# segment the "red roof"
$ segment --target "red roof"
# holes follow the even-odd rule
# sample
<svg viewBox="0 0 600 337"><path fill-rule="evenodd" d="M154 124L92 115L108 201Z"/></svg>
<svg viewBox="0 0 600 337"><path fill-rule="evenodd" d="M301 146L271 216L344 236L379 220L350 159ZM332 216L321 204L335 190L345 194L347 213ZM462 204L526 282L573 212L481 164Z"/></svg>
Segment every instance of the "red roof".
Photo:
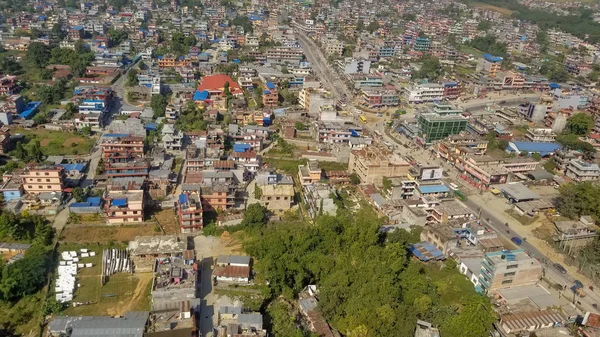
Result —
<svg viewBox="0 0 600 337"><path fill-rule="evenodd" d="M202 78L202 82L200 84L197 89L200 91L208 90L206 91L223 91L225 83L229 82L230 92L235 95L244 93L239 86L237 82L232 79L227 75L221 74L212 75L208 76Z"/></svg>

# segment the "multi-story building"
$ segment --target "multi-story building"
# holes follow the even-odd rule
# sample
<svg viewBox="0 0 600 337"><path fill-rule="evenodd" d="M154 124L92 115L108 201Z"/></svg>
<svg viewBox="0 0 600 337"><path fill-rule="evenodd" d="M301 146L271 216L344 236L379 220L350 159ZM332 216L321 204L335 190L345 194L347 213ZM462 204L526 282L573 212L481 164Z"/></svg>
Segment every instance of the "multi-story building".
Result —
<svg viewBox="0 0 600 337"><path fill-rule="evenodd" d="M267 50L266 55L268 61L278 63L287 63L298 64L304 59L304 54L301 48L297 48L287 47L289 48L281 47L273 48Z"/></svg>
<svg viewBox="0 0 600 337"><path fill-rule="evenodd" d="M566 176L577 182L584 181L592 181L600 179L600 167L595 163L591 163L582 159L572 159L569 163L566 168Z"/></svg>
<svg viewBox="0 0 600 337"><path fill-rule="evenodd" d="M451 135L459 133L466 130L468 119L459 114L441 114L433 112L418 114L417 120L419 127L419 136L425 144L429 144L434 141L443 139Z"/></svg>
<svg viewBox="0 0 600 337"><path fill-rule="evenodd" d="M147 177L149 172L149 162L143 158L144 152L144 146L143 137L138 137L125 134L105 134L102 139L100 146L102 151L102 157L105 167L105 173L110 177L135 177L140 176Z"/></svg>
<svg viewBox="0 0 600 337"><path fill-rule="evenodd" d="M570 164L571 160L582 158L583 154L577 151L563 150L562 149L555 152L553 158L556 164L556 169L560 171L565 171L568 165Z"/></svg>
<svg viewBox="0 0 600 337"><path fill-rule="evenodd" d="M268 209L274 211L284 211L289 210L294 202L294 194L295 196L293 179L289 176L285 176L272 172L261 172L257 174L256 181L256 187L261 190L259 201Z"/></svg>
<svg viewBox="0 0 600 337"><path fill-rule="evenodd" d="M179 195L177 206L177 215L180 227L183 233L195 232L203 228L203 209L200 191L196 191L194 192L187 192Z"/></svg>
<svg viewBox="0 0 600 337"><path fill-rule="evenodd" d="M437 102L442 101L444 97L444 93L445 89L443 85L435 83L422 83L420 84L416 83L406 88L404 94L408 103L418 103Z"/></svg>
<svg viewBox="0 0 600 337"><path fill-rule="evenodd" d="M415 40L415 42L412 48L416 51L423 52L429 52L431 48L431 43L428 37L420 37Z"/></svg>
<svg viewBox="0 0 600 337"><path fill-rule="evenodd" d="M279 100L279 96L277 88L272 82L266 82L265 84L267 88L263 92L262 98L263 104L266 107L276 107L278 104Z"/></svg>
<svg viewBox="0 0 600 337"><path fill-rule="evenodd" d="M497 57L490 54L484 54L477 67L477 70L482 72L491 77L495 77L500 70L501 70L501 66L503 59L502 57Z"/></svg>
<svg viewBox="0 0 600 337"><path fill-rule="evenodd" d="M110 190L104 194L105 205L104 208L108 224L135 223L143 222L144 218L144 190Z"/></svg>
<svg viewBox="0 0 600 337"><path fill-rule="evenodd" d="M166 55L164 56L159 56L158 59L158 64L159 68L163 69L164 68L168 68L189 67L191 64L191 60L188 59L184 56L177 57L170 55Z"/></svg>
<svg viewBox="0 0 600 337"><path fill-rule="evenodd" d="M358 137L362 135L362 127L359 126L352 123L348 124L343 122L331 121L321 121L315 123L311 129L311 131L319 143L348 143L352 137Z"/></svg>
<svg viewBox="0 0 600 337"><path fill-rule="evenodd" d="M530 127L527 131L525 138L533 142L554 142L557 136L551 128L546 128Z"/></svg>
<svg viewBox="0 0 600 337"><path fill-rule="evenodd" d="M358 150L351 151L349 161L348 171L357 174L363 183L381 185L383 177L391 177L407 175L410 165L407 161L383 147L376 145L371 145Z"/></svg>
<svg viewBox="0 0 600 337"><path fill-rule="evenodd" d="M397 106L399 103L399 98L398 93L394 90L362 90L363 104L370 107L393 106Z"/></svg>
<svg viewBox="0 0 600 337"><path fill-rule="evenodd" d="M484 292L488 293L497 291L501 289L535 284L539 281L542 275L542 264L536 259L527 255L524 250L504 250L502 251L486 253L482 262L481 272L479 278L479 284Z"/></svg>
<svg viewBox="0 0 600 337"><path fill-rule="evenodd" d="M356 75L351 75L350 77L354 84L355 89L376 88L380 88L384 86L383 79L381 76L373 75L369 75L365 76L365 75L358 74Z"/></svg>
<svg viewBox="0 0 600 337"><path fill-rule="evenodd" d="M323 176L322 170L319 165L319 162L315 160L311 160L305 165L299 165L298 176L299 180L302 185L309 185L320 182L322 180Z"/></svg>
<svg viewBox="0 0 600 337"><path fill-rule="evenodd" d="M84 26L80 25L72 27L68 32L68 35L70 39L75 40L83 39L85 36L85 30Z"/></svg>
<svg viewBox="0 0 600 337"><path fill-rule="evenodd" d="M14 94L17 88L17 76L12 76L8 75L1 78L0 79L0 95L5 95L5 96Z"/></svg>
<svg viewBox="0 0 600 337"><path fill-rule="evenodd" d="M443 94L443 98L447 100L452 100L457 98L460 97L462 90L462 86L460 82L444 82L446 83L442 83L442 85L444 89Z"/></svg>
<svg viewBox="0 0 600 337"><path fill-rule="evenodd" d="M344 44L340 41L336 39L329 39L324 42L325 52L326 50L327 55L332 55L341 56L343 52L344 48Z"/></svg>
<svg viewBox="0 0 600 337"><path fill-rule="evenodd" d="M21 176L23 183L23 189L28 193L54 192L60 195L65 187L66 174L63 168L59 166L53 167L47 167L39 166L41 167L27 168L25 169Z"/></svg>
<svg viewBox="0 0 600 337"><path fill-rule="evenodd" d="M344 74L348 75L349 74L356 74L360 73L365 74L369 74L370 71L371 61L363 59L356 59L348 57L342 60L337 60L337 64Z"/></svg>

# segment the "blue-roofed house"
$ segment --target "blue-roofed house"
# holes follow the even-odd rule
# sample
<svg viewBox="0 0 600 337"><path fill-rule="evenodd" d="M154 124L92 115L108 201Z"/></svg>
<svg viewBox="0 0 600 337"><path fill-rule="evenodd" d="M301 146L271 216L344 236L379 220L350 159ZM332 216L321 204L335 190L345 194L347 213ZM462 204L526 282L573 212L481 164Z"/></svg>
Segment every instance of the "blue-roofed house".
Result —
<svg viewBox="0 0 600 337"><path fill-rule="evenodd" d="M69 31L68 34L68 35L71 39L76 40L78 40L84 38L85 34L85 30L84 26L80 25L72 27Z"/></svg>
<svg viewBox="0 0 600 337"><path fill-rule="evenodd" d="M485 71L486 74L492 77L495 77L497 73L501 70L501 65L504 58L500 57L494 56L490 54L484 54L482 59L478 66L478 71Z"/></svg>
<svg viewBox="0 0 600 337"><path fill-rule="evenodd" d="M17 199L21 198L24 194L24 190L22 180L10 177L10 179L3 183L0 189L6 202Z"/></svg>
<svg viewBox="0 0 600 337"><path fill-rule="evenodd" d="M208 98L209 100L209 93L207 90L203 90L203 91L198 90L194 92L193 99L195 101L206 101Z"/></svg>
<svg viewBox="0 0 600 337"><path fill-rule="evenodd" d="M418 259L425 262L433 260L435 261L440 260L444 260L445 258L444 254L431 243L425 241L423 242L414 244L409 247L409 251Z"/></svg>
<svg viewBox="0 0 600 337"><path fill-rule="evenodd" d="M99 213L102 211L102 207L103 203L102 198L98 197L88 197L85 202L76 202L69 205L69 212L77 214L90 214Z"/></svg>
<svg viewBox="0 0 600 337"><path fill-rule="evenodd" d="M40 106L42 102L29 102L25 107L25 108L19 115L21 118L26 119L31 119L37 114L39 110L39 106Z"/></svg>
<svg viewBox="0 0 600 337"><path fill-rule="evenodd" d="M509 153L515 153L519 154L526 153L530 155L534 153L538 153L542 156L549 156L554 154L557 150L561 149L560 144L552 142L530 142L514 141L510 142L506 150Z"/></svg>
<svg viewBox="0 0 600 337"><path fill-rule="evenodd" d="M267 90L266 88L263 92L263 105L266 107L276 107L278 104L279 100L279 96L277 88L272 82L267 82L265 83Z"/></svg>
<svg viewBox="0 0 600 337"><path fill-rule="evenodd" d="M416 188L419 197L424 196L429 196L439 198L447 197L449 194L450 190L446 185L442 184L436 184L428 185L422 184L424 185L420 185Z"/></svg>

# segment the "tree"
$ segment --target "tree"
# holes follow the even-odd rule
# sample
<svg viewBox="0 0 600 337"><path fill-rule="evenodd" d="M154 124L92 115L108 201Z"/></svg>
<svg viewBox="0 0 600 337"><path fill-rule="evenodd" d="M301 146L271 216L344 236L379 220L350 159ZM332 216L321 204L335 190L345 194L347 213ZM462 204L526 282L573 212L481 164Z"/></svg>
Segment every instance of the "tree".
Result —
<svg viewBox="0 0 600 337"><path fill-rule="evenodd" d="M540 153L536 152L534 153L532 153L531 156L532 159L539 162L540 161L542 160L542 155L541 157Z"/></svg>
<svg viewBox="0 0 600 337"><path fill-rule="evenodd" d="M248 206L245 211L243 219L241 223L241 227L259 228L263 226L267 223L269 218L268 216L268 212L267 208L258 203L255 203Z"/></svg>
<svg viewBox="0 0 600 337"><path fill-rule="evenodd" d="M37 68L42 68L49 64L50 58L50 49L45 44L38 42L33 42L29 44L25 57L28 63Z"/></svg>
<svg viewBox="0 0 600 337"><path fill-rule="evenodd" d="M253 26L252 22L248 16L238 16L232 20L231 24L236 26L240 26L243 27L245 33L248 34L253 32Z"/></svg>
<svg viewBox="0 0 600 337"><path fill-rule="evenodd" d="M85 126L80 130L83 135L88 136L92 134L92 131L90 126Z"/></svg>
<svg viewBox="0 0 600 337"><path fill-rule="evenodd" d="M351 184L356 185L360 184L361 182L361 180L357 173L351 173L349 177Z"/></svg>
<svg viewBox="0 0 600 337"><path fill-rule="evenodd" d="M482 31L486 31L490 29L492 25L490 21L487 20L483 20L478 23L477 30Z"/></svg>
<svg viewBox="0 0 600 337"><path fill-rule="evenodd" d="M576 113L571 116L567 121L565 129L565 132L572 134L579 135L577 136L587 135L592 129L595 123L593 117L587 113L579 112L581 113Z"/></svg>
<svg viewBox="0 0 600 337"><path fill-rule="evenodd" d="M117 30L113 28L112 28L108 30L108 35L112 41L112 45L118 45L120 44L128 38L128 36L126 32L122 30Z"/></svg>
<svg viewBox="0 0 600 337"><path fill-rule="evenodd" d="M62 28L62 25L59 23L55 23L52 28L52 33L56 38L60 40L64 39L65 36L66 38L66 34L65 32Z"/></svg>
<svg viewBox="0 0 600 337"><path fill-rule="evenodd" d="M300 130L301 131L306 129L306 125L304 123L300 122L296 122L295 124L295 128L296 130Z"/></svg>
<svg viewBox="0 0 600 337"><path fill-rule="evenodd" d="M557 168L555 159L554 158L550 158L542 165L545 170L550 173L555 174L556 172L556 168Z"/></svg>
<svg viewBox="0 0 600 337"><path fill-rule="evenodd" d="M366 28L369 33L372 33L378 30L380 27L379 23L377 21L373 21L369 23L369 24Z"/></svg>
<svg viewBox="0 0 600 337"><path fill-rule="evenodd" d="M138 84L138 77L137 79L138 74L137 70L133 68L129 70L127 74L127 80L126 85L130 87L135 86Z"/></svg>
<svg viewBox="0 0 600 337"><path fill-rule="evenodd" d="M434 80L438 78L442 73L442 69L438 58L431 55L427 55L422 58L421 68L417 71L413 73L413 78L418 79L427 79Z"/></svg>
<svg viewBox="0 0 600 337"><path fill-rule="evenodd" d="M360 33L361 32L365 29L365 26L363 20L359 19L356 25L356 32Z"/></svg>
<svg viewBox="0 0 600 337"><path fill-rule="evenodd" d="M561 185L559 189L560 194L557 200L557 210L563 215L573 219L579 219L580 216L585 215L591 215L596 221L600 221L600 186L590 182L580 182Z"/></svg>
<svg viewBox="0 0 600 337"><path fill-rule="evenodd" d="M168 104L167 98L161 95L153 95L151 99L151 107L153 111L153 117L156 118L163 116L164 116L165 110Z"/></svg>
<svg viewBox="0 0 600 337"><path fill-rule="evenodd" d="M37 140L34 140L30 147L28 152L31 159L39 163L41 163L42 162L44 157L43 153L41 149L40 141L36 139Z"/></svg>
<svg viewBox="0 0 600 337"><path fill-rule="evenodd" d="M74 199L78 202L84 202L86 199L86 194L82 188L78 186L78 187L73 188L72 193Z"/></svg>
<svg viewBox="0 0 600 337"><path fill-rule="evenodd" d="M20 142L18 143L17 143L14 154L14 156L18 159L22 161L28 161L29 157L27 150L26 150L21 142Z"/></svg>

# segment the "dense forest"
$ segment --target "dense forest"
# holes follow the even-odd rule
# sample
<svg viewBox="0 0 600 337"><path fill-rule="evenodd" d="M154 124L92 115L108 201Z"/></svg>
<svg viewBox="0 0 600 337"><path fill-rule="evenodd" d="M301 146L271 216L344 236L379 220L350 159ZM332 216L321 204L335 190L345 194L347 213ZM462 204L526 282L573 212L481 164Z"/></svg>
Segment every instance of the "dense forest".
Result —
<svg viewBox="0 0 600 337"><path fill-rule="evenodd" d="M256 258L255 267L259 280L268 281L271 299L282 298L290 300L309 284L317 284L319 288L319 306L325 318L344 335L357 336L408 336L414 333L416 319L429 321L438 326L445 337L477 337L486 336L496 318L488 299L476 293L472 284L456 270L456 264L452 259L442 263L426 264L415 260L407 252L408 245L418 241L419 233L418 227L411 232L399 230L389 234L382 233L379 229L382 223L374 212L366 206L356 214L341 212L336 216L321 216L314 225L295 219L286 219L247 231L250 238L245 245L246 252ZM278 316L270 318L275 323L274 336L307 336L281 327L281 302L273 301L266 312L278 312Z"/></svg>
<svg viewBox="0 0 600 337"><path fill-rule="evenodd" d="M533 9L521 4L516 0L480 0L480 2L512 10L515 18L528 21L538 25L543 30L550 28L561 30L593 43L600 42L600 23L595 22L592 17L592 11L582 8L575 14L567 16L563 16L547 11L539 9Z"/></svg>

